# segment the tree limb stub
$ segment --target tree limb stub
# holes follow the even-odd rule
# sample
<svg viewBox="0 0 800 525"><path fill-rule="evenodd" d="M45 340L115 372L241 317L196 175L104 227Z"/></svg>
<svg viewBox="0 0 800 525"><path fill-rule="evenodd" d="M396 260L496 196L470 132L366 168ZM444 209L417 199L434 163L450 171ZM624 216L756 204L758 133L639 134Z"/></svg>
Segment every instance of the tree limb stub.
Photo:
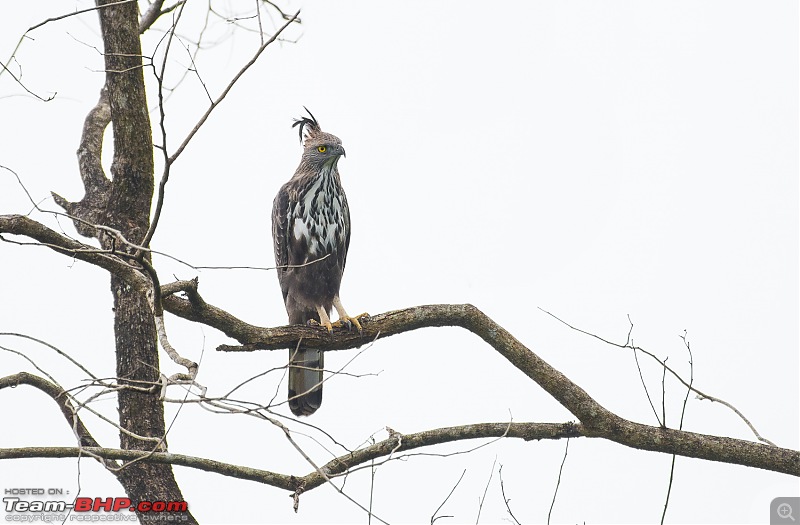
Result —
<svg viewBox="0 0 800 525"><path fill-rule="evenodd" d="M77 218L73 222L78 232L82 235L90 238L99 236L97 230L88 224L102 224L110 193L112 183L106 176L101 163L103 134L111 120L111 110L107 90L105 86L101 90L99 99L95 107L88 113L84 123L83 131L77 153L80 172L85 192L84 196L79 202L69 202L55 192L51 192L55 202L71 215Z"/></svg>

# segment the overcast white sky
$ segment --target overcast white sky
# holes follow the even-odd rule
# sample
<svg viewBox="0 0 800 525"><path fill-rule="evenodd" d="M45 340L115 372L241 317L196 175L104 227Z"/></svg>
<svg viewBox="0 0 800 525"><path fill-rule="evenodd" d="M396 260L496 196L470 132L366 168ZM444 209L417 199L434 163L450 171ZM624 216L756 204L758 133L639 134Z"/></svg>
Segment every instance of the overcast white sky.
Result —
<svg viewBox="0 0 800 525"><path fill-rule="evenodd" d="M227 97L173 168L164 213L152 247L197 265L273 265L269 218L273 195L295 170L301 150L292 122L307 105L325 130L341 137L349 155L339 163L354 226L341 297L348 311L377 313L420 304L469 302L477 306L611 410L634 421L656 424L631 354L571 331L538 308L608 339L624 343L632 318L634 341L688 374L687 352L679 336L686 332L693 351L695 386L738 407L767 438L786 448L800 447L798 368L798 4L793 1L747 2L726 0L659 2L290 2L286 10L302 9L303 24L287 31L288 42L273 46ZM352 448L371 438L384 439L386 425L404 433L458 424L514 421L565 422L574 417L476 337L457 328L420 331L377 342L346 369L362 378L338 376L325 383L325 404L309 420ZM54 210L50 189L76 201L82 194L75 155L83 119L103 83L96 14L90 13L43 26L24 42L13 65L33 92L57 97L45 104L22 92L7 74L0 77L0 164L16 170L35 199ZM473 523L495 459L503 468L506 497L522 523L546 522L566 442L521 442L506 440L464 456L419 456L382 466L375 476L373 511L390 523L427 522L466 468L438 523ZM111 301L105 272L42 249L0 244L0 331L33 335L60 347L103 377L114 372ZM552 519L559 523L646 523L660 520L671 458L594 439L571 440ZM367 523L363 512L326 486L303 495L296 516L285 491L178 467L175 473L193 512L202 523ZM678 457L668 523L764 523L772 497L800 494L796 477ZM302 476L312 469L273 426L249 418L213 415L189 405L176 417L169 434L170 450ZM230 342L220 332L169 317L172 342L188 357L202 362L198 379L216 396L250 376L285 362L285 351L235 355L214 352L217 345ZM285 311L273 271L199 272L204 299L256 325L285 324ZM51 401L31 388L0 392L0 447L73 445L72 433ZM200 54L196 67L214 97L258 46L255 37L216 18L207 35L218 44ZM47 18L92 5L86 1L17 2L0 7L0 60L6 60L25 29ZM76 460L12 461L1 464L0 486L78 488ZM169 148L174 148L208 104L201 84L191 74L168 102ZM753 434L730 410L690 397L685 429L752 440ZM0 336L0 346L23 351L66 386L80 385L81 375L43 346ZM80 494L92 497L124 495L115 480L89 459L81 461ZM0 170L0 214L29 212L31 205L11 174ZM495 469L481 514L481 523L508 522ZM155 259L162 280L194 277L198 272L164 258ZM367 470L348 478L346 492L366 506L370 496ZM677 426L684 390L667 382L667 425ZM272 374L245 391L251 399L268 402L280 377ZM182 36L194 37L207 4L190 1ZM20 357L0 350L0 376L33 368ZM116 430L87 415L94 436L109 447L117 445ZM661 371L644 359L643 374L651 394L659 398ZM325 463L331 455L308 438L301 441L316 461ZM338 369L356 354L351 350L326 357L328 368ZM220 12L252 13L249 2L215 4ZM171 65L175 77L191 63L177 47ZM424 451L442 453L470 449L478 441ZM95 406L116 418L116 401L110 397ZM34 212L33 217L59 228L51 217ZM166 373L178 371L161 355ZM159 34L144 38L150 51Z"/></svg>

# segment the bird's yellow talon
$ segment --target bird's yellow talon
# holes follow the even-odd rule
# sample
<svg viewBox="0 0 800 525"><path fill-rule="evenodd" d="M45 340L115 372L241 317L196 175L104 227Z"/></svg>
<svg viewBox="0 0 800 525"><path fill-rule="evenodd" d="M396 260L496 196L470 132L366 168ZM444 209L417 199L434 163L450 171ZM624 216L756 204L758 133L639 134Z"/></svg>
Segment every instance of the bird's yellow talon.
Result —
<svg viewBox="0 0 800 525"><path fill-rule="evenodd" d="M363 333L363 328L360 322L359 323L359 318L365 317L369 319L369 315L367 313L363 313L354 317L346 316L340 318L340 319L333 323L333 326L340 327L346 327L349 329L353 327L357 329L359 333Z"/></svg>
<svg viewBox="0 0 800 525"><path fill-rule="evenodd" d="M322 326L326 328L328 332L332 334L333 332L333 328L332 324L328 321L324 321L323 323L318 322L317 320L312 318L308 320L306 324L309 326ZM337 323L333 323L334 326Z"/></svg>

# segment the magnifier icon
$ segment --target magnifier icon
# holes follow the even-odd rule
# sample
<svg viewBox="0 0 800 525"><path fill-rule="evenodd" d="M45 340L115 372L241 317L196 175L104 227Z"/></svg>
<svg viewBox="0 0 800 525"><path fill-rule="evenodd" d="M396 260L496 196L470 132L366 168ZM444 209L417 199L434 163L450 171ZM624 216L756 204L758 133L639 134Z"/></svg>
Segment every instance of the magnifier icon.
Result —
<svg viewBox="0 0 800 525"><path fill-rule="evenodd" d="M779 517L783 519L791 519L792 522L796 521L793 515L793 509L789 503L782 503L778 505L776 510Z"/></svg>

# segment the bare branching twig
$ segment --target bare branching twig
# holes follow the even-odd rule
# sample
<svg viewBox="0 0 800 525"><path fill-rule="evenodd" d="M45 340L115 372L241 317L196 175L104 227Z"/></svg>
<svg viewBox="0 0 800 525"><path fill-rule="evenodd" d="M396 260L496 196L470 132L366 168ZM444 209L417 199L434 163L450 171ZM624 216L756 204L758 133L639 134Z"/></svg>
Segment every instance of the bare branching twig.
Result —
<svg viewBox="0 0 800 525"><path fill-rule="evenodd" d="M502 497L508 513L511 517L516 525L522 525L519 521L515 516L512 511L510 507L510 503L511 499L507 497L504 488L504 481L502 475L502 471L503 465L501 464L499 468L499 475L501 491Z"/></svg>
<svg viewBox="0 0 800 525"><path fill-rule="evenodd" d="M688 398L690 394L694 378L693 359L691 348L688 340L686 330L681 336L680 336L688 353L689 373L689 386L686 391L683 401L678 429L682 429L687 406ZM672 486L673 486L676 460L676 455L673 454L671 462L668 486L663 510L660 523L664 524L667 511L669 504Z"/></svg>
<svg viewBox="0 0 800 525"><path fill-rule="evenodd" d="M438 516L437 515L442 508L444 506L455 491L461 482L463 478L466 473L466 469L464 469L461 475L452 488L441 504L437 508L434 512L431 517L430 524L433 525L436 520L443 518L452 518L453 516L446 515L442 515Z"/></svg>
<svg viewBox="0 0 800 525"><path fill-rule="evenodd" d="M684 386L697 395L698 399L721 403L731 410L744 421L759 441L770 445L775 446L773 442L765 438L759 433L751 422L735 407L731 404L725 401L709 395L701 391L688 382L680 375L654 354L640 347L634 345L630 339L630 331L628 341L624 344L615 343L599 336L576 327L570 324L544 309L539 309L545 313L571 329L589 336L609 345L621 348L629 348L637 352L640 352L650 357L656 361L667 371Z"/></svg>

